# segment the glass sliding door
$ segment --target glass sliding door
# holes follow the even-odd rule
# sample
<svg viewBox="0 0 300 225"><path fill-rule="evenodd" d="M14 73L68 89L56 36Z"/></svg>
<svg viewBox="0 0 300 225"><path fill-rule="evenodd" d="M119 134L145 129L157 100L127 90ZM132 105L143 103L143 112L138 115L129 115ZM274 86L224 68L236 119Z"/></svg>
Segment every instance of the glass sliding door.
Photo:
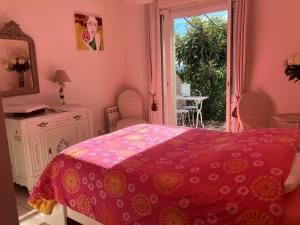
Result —
<svg viewBox="0 0 300 225"><path fill-rule="evenodd" d="M174 124L195 127L205 127L211 129L219 129L224 130L229 128L230 120L230 69L231 53L230 49L231 43L231 10L226 10L232 7L226 1L214 1L210 3L190 5L183 6L161 11L163 16L162 25L162 54L164 96L164 116L166 124Z"/></svg>

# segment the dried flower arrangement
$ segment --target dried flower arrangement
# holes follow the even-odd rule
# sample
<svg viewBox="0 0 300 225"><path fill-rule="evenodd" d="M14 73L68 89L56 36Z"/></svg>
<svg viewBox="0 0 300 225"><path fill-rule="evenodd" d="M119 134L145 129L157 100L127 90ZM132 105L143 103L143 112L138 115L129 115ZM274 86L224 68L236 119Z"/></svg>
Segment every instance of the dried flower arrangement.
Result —
<svg viewBox="0 0 300 225"><path fill-rule="evenodd" d="M24 77L24 72L25 72L30 69L30 62L27 57L21 56L15 56L17 57L13 57L7 62L9 63L5 64L5 69L9 71L10 72L16 71L19 75L19 87L23 88L25 84Z"/></svg>
<svg viewBox="0 0 300 225"><path fill-rule="evenodd" d="M30 69L30 63L28 59L24 57L17 57L10 59L8 64L5 65L5 69L11 72L12 71L14 71L18 73L23 73Z"/></svg>

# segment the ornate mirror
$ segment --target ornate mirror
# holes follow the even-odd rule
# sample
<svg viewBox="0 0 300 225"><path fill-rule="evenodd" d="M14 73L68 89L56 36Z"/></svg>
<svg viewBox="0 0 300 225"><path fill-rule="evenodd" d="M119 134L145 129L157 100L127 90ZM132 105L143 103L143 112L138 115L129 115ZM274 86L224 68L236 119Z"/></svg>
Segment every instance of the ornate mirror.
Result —
<svg viewBox="0 0 300 225"><path fill-rule="evenodd" d="M37 68L36 55L34 42L32 38L26 34L22 32L19 25L13 21L9 21L11 22L6 23L0 31L0 89L4 97L12 96L30 94L35 93L39 93L38 71Z"/></svg>

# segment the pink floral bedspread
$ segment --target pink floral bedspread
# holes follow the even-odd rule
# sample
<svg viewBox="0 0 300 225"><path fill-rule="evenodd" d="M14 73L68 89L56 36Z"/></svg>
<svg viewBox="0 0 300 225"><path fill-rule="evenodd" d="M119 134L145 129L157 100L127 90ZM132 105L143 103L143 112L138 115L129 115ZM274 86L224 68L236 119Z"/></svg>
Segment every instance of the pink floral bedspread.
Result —
<svg viewBox="0 0 300 225"><path fill-rule="evenodd" d="M299 131L284 129L264 129L236 134L221 132L156 125L138 125L83 142L67 149L55 157L45 170L30 197L29 202L32 206L45 213L50 213L55 203L58 202L92 218L106 225L202 225L206 224L225 225L282 225L283 203L283 183L288 175L295 153L296 146L299 140Z"/></svg>

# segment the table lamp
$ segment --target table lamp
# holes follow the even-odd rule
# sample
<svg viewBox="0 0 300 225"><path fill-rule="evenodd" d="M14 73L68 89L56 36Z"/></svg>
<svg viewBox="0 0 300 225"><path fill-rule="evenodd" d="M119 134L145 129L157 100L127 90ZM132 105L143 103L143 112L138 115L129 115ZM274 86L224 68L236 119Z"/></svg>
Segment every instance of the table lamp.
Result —
<svg viewBox="0 0 300 225"><path fill-rule="evenodd" d="M65 82L71 82L71 81L65 70L56 70L55 74L52 81L59 84L60 87L59 92L59 97L61 98L63 106L65 104L64 97Z"/></svg>

